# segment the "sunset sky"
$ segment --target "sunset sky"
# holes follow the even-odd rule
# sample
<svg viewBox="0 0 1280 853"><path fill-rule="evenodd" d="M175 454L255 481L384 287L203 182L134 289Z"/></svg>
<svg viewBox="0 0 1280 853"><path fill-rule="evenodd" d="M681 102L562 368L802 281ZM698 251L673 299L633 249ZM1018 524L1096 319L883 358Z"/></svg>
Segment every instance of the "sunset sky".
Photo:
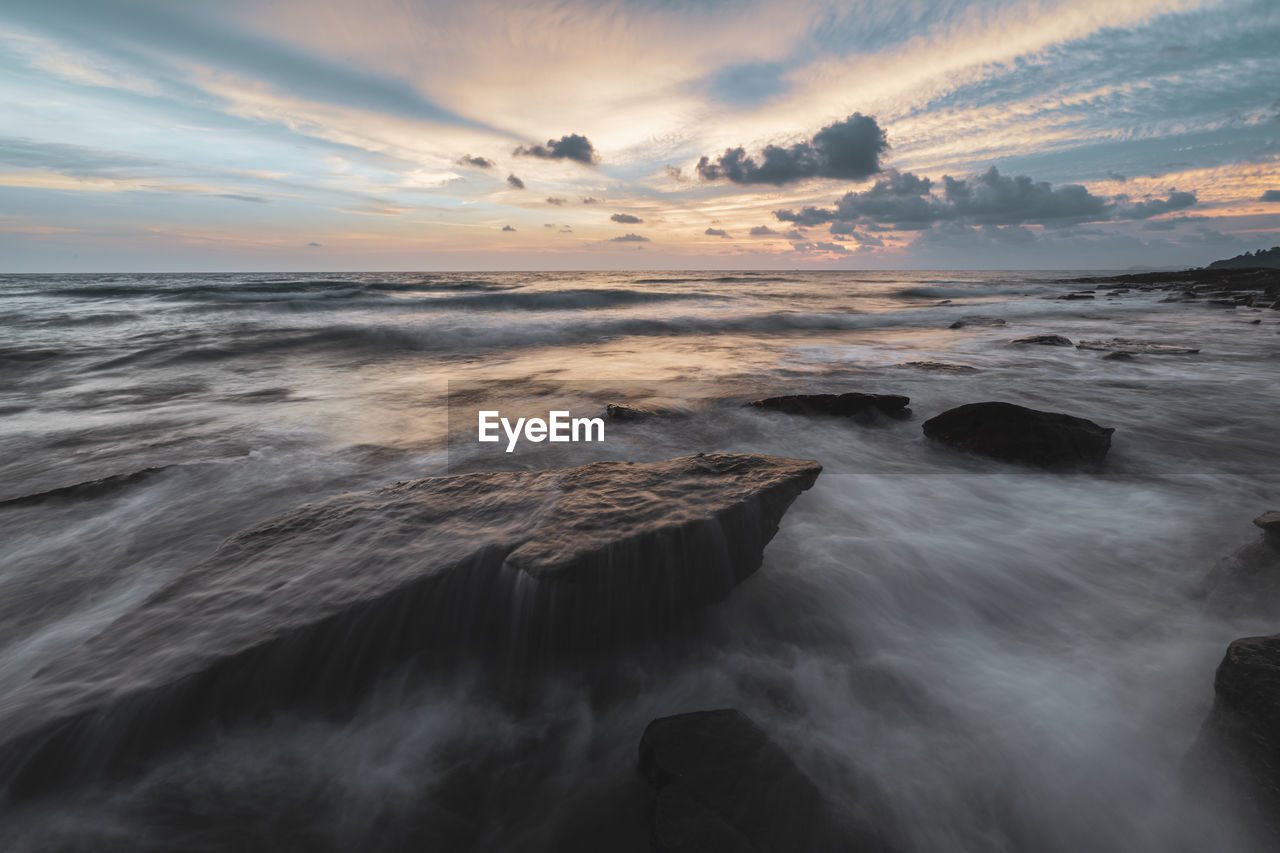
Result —
<svg viewBox="0 0 1280 853"><path fill-rule="evenodd" d="M1193 265L1280 243L1280 1L1135 0L827 2L421 2L417 0L236 0L4 0L0 14L0 271L727 268L1112 268Z"/></svg>

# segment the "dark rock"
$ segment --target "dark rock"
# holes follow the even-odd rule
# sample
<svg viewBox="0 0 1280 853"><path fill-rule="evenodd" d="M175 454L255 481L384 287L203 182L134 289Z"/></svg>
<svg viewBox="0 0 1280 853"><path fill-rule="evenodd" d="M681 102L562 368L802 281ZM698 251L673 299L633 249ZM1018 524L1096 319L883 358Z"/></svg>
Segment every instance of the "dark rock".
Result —
<svg viewBox="0 0 1280 853"><path fill-rule="evenodd" d="M1256 325L1260 325L1261 324L1261 320L1259 319L1255 319L1251 321L1250 320L1250 324Z"/></svg>
<svg viewBox="0 0 1280 853"><path fill-rule="evenodd" d="M1095 299L1095 295L1092 293L1069 293L1056 297L1060 300L1090 300Z"/></svg>
<svg viewBox="0 0 1280 853"><path fill-rule="evenodd" d="M652 827L652 850L667 853L816 853L820 851L868 851L884 849L875 835L837 817L815 784L770 737L745 715L733 709L683 714L654 720L645 730L639 748L639 772L657 791Z"/></svg>
<svg viewBox="0 0 1280 853"><path fill-rule="evenodd" d="M979 372L977 368L967 365L949 363L933 361L912 361L897 365L900 367L911 367L924 370L962 374L974 373Z"/></svg>
<svg viewBox="0 0 1280 853"><path fill-rule="evenodd" d="M135 759L206 732L290 706L345 713L388 666L413 659L423 666L450 663L462 655L483 661L498 674L529 678L558 661L610 658L609 649L662 636L756 570L789 505L822 471L818 463L762 455L695 455L656 463L598 462L565 470L466 474L403 482L374 491L346 494L287 513L242 532L74 651L48 665L8 698L0 715L0 790L26 791L132 768Z"/></svg>
<svg viewBox="0 0 1280 853"><path fill-rule="evenodd" d="M1080 349L1153 355L1166 354L1195 354L1201 351L1197 348L1175 345L1148 342L1119 338L1115 338L1107 341L1082 341L1075 346Z"/></svg>
<svg viewBox="0 0 1280 853"><path fill-rule="evenodd" d="M1214 705L1188 757L1192 785L1203 785L1206 779L1222 779L1228 790L1207 792L1223 797L1222 802L1238 811L1275 844L1280 842L1280 635L1241 638L1232 642L1214 675Z"/></svg>
<svg viewBox="0 0 1280 853"><path fill-rule="evenodd" d="M1044 412L1005 402L984 402L962 405L928 420L923 425L924 435L954 448L1006 461L1048 467L1074 466L1101 463L1110 447L1113 428L1104 428L1089 420L1065 414Z"/></svg>
<svg viewBox="0 0 1280 853"><path fill-rule="evenodd" d="M1026 345L1073 346L1072 341L1064 336L1052 334L1043 334L1022 337L1009 341L1010 344L1017 345Z"/></svg>
<svg viewBox="0 0 1280 853"><path fill-rule="evenodd" d="M1121 350L1109 352L1101 358L1104 360L1123 361L1130 361L1134 359L1133 353L1126 351Z"/></svg>
<svg viewBox="0 0 1280 853"><path fill-rule="evenodd" d="M903 418L911 414L907 408L909 397L899 395L876 394L851 392L838 394L810 394L773 397L749 402L744 406L792 414L849 417L864 419L882 415L894 418Z"/></svg>
<svg viewBox="0 0 1280 853"><path fill-rule="evenodd" d="M637 422L663 418L681 417L684 413L662 408L636 407L618 404L607 404L605 411L605 417L615 421L624 422Z"/></svg>
<svg viewBox="0 0 1280 853"><path fill-rule="evenodd" d="M1254 524L1264 531L1264 533L1271 537L1280 536L1280 511L1274 510L1264 513L1253 520Z"/></svg>
<svg viewBox="0 0 1280 853"><path fill-rule="evenodd" d="M1006 325L1006 321L1000 318L978 317L967 317L954 322L947 328L954 329L958 329L973 326L1002 326Z"/></svg>

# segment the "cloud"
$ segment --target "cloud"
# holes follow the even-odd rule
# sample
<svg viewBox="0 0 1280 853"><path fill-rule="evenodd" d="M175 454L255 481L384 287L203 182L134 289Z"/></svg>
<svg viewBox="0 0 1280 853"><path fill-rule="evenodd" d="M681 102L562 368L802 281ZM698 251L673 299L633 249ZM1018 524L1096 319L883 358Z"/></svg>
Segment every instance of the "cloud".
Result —
<svg viewBox="0 0 1280 853"><path fill-rule="evenodd" d="M496 163L492 160L482 156L464 155L457 161L457 165L463 166L467 166L484 169L492 168Z"/></svg>
<svg viewBox="0 0 1280 853"><path fill-rule="evenodd" d="M664 173L668 178L677 182L685 182L688 178L684 175L682 167L670 164L664 165Z"/></svg>
<svg viewBox="0 0 1280 853"><path fill-rule="evenodd" d="M1280 202L1280 190L1273 190L1266 190L1259 199L1259 201L1266 202Z"/></svg>
<svg viewBox="0 0 1280 853"><path fill-rule="evenodd" d="M729 238L730 236L725 230L708 227L704 232L704 235L725 238Z"/></svg>
<svg viewBox="0 0 1280 853"><path fill-rule="evenodd" d="M873 117L855 113L844 120L824 127L809 140L786 146L771 144L762 149L760 162L748 155L743 147L727 149L715 161L704 155L696 166L697 173L706 181L726 180L739 184L771 184L779 186L811 178L832 178L850 180L862 180L881 171L879 156L888 148L884 133Z"/></svg>
<svg viewBox="0 0 1280 853"><path fill-rule="evenodd" d="M548 140L546 145L520 146L513 151L513 155L534 157L544 159L560 160L565 159L588 165L596 165L599 161L598 155L589 139L579 134L568 134L557 140Z"/></svg>
<svg viewBox="0 0 1280 853"><path fill-rule="evenodd" d="M604 200L591 197L585 197L580 201L584 205L592 205L601 203Z"/></svg>
<svg viewBox="0 0 1280 853"><path fill-rule="evenodd" d="M800 241L791 243L794 251L801 252L823 252L841 254L850 254L850 250L846 247L836 243L819 241L818 242Z"/></svg>
<svg viewBox="0 0 1280 853"><path fill-rule="evenodd" d="M1106 180L1118 182L1122 183L1127 181L1127 176L1110 170L1106 174Z"/></svg>
<svg viewBox="0 0 1280 853"><path fill-rule="evenodd" d="M1007 177L992 167L982 174L961 180L944 175L940 186L927 177L890 171L868 191L846 193L831 209L808 206L795 210L775 210L777 220L805 227L833 223L860 223L872 229L927 230L940 223L986 226L1039 225L1054 227L1113 219L1143 219L1195 205L1195 193L1171 191L1168 198L1131 203L1126 195L1110 199L1092 194L1082 185L1066 184L1055 186L1023 175Z"/></svg>
<svg viewBox="0 0 1280 853"><path fill-rule="evenodd" d="M514 232L517 230L513 226L509 225L504 225L501 230L504 232Z"/></svg>
<svg viewBox="0 0 1280 853"><path fill-rule="evenodd" d="M546 203L555 206L562 206L567 203L567 199L560 197L549 197L545 199Z"/></svg>
<svg viewBox="0 0 1280 853"><path fill-rule="evenodd" d="M263 204L268 203L268 199L258 196L233 193L218 193L217 197L246 202Z"/></svg>
<svg viewBox="0 0 1280 853"><path fill-rule="evenodd" d="M512 173L508 175L506 181L513 188L522 190L525 189L525 183L518 177Z"/></svg>
<svg viewBox="0 0 1280 853"><path fill-rule="evenodd" d="M625 235L611 238L611 242L632 242L637 243L650 242L649 238L633 233L629 233Z"/></svg>
<svg viewBox="0 0 1280 853"><path fill-rule="evenodd" d="M318 242L308 242L306 247L322 247L322 244Z"/></svg>
<svg viewBox="0 0 1280 853"><path fill-rule="evenodd" d="M623 224L637 224L644 221L640 218L631 214L621 213L614 213L610 218L612 222Z"/></svg>
<svg viewBox="0 0 1280 853"><path fill-rule="evenodd" d="M1172 191L1167 199L1152 199L1130 204L1125 197L1118 197L1118 202L1116 210L1117 218L1122 219L1146 219L1177 210L1185 209L1194 205L1197 199L1195 193Z"/></svg>
<svg viewBox="0 0 1280 853"><path fill-rule="evenodd" d="M763 225L751 228L749 232L750 236L763 236L776 235L779 233L768 226Z"/></svg>

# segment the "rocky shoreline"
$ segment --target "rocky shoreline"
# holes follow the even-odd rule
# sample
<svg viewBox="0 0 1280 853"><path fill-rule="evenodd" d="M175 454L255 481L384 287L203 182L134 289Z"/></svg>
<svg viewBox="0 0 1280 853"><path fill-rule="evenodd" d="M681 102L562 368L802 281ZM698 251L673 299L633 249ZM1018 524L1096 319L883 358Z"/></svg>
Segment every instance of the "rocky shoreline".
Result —
<svg viewBox="0 0 1280 853"><path fill-rule="evenodd" d="M14 808L62 789L142 773L159 756L284 711L336 716L349 715L377 679L398 668L439 671L480 663L496 689L519 707L547 668L571 667L586 675L672 636L757 570L789 507L823 471L816 461L746 454L702 454L650 463L595 462L575 468L433 477L330 498L248 528L66 657L43 668L0 712L0 808ZM637 847L660 851L886 851L899 849L891 826L878 826L863 804L832 803L768 732L736 708L694 708L650 722L638 737L635 772L645 786L622 791L620 813L635 815ZM1214 707L1188 757L1190 787L1197 783L1194 767L1222 767L1264 831L1280 839L1280 634L1231 642L1214 678ZM921 421L922 434L940 448L1016 466L1084 474L1102 470L1116 430L1076 415L987 400L957 405ZM1171 300L1280 310L1280 271L1215 269L1069 280L1102 291L1171 291ZM1207 607L1271 616L1280 604L1280 511L1258 516L1261 537L1213 569L1203 590ZM905 395L843 391L763 397L738 404L764 418L804 417L843 421L858 429L914 418ZM1074 342L1058 334L1010 339L1010 346L1076 347L1118 357L1195 354L1199 349L1124 339ZM620 426L690 416L688 412L618 403L604 413ZM958 373L965 366L910 361L917 368ZM567 838L556 849L593 849L587 838Z"/></svg>

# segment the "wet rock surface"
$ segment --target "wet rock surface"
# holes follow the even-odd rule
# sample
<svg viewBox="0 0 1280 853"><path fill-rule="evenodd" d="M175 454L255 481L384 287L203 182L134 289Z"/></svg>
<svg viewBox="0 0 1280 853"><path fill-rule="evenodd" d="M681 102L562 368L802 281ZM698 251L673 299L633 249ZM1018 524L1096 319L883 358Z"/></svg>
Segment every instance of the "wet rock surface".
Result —
<svg viewBox="0 0 1280 853"><path fill-rule="evenodd" d="M804 394L765 398L747 403L745 407L802 415L822 415L852 418L862 420L873 419L878 415L894 418L905 418L911 413L906 407L910 401L907 396L850 392L837 394Z"/></svg>
<svg viewBox="0 0 1280 853"><path fill-rule="evenodd" d="M1017 338L1008 342L1013 345L1032 345L1065 346L1069 347L1073 345L1070 339L1060 335L1052 334L1044 334L1040 335L1033 335Z"/></svg>
<svg viewBox="0 0 1280 853"><path fill-rule="evenodd" d="M1004 461L1050 468L1058 468L1100 464L1109 450L1113 428L1106 428L1086 419L1061 413L1045 412L1005 402L993 401L961 405L924 422L923 429L926 436L958 450L970 452Z"/></svg>
<svg viewBox="0 0 1280 853"><path fill-rule="evenodd" d="M658 637L755 571L788 506L821 472L819 463L761 455L699 455L651 463L599 462L564 470L468 474L403 482L374 491L346 494L295 510L243 531L80 647L44 668L10 698L0 719L0 786L21 793L128 768L153 752L205 732L286 707L347 708L389 667L411 659L433 664L473 655L504 670L535 671L541 662L605 654L618 645Z"/></svg>
<svg viewBox="0 0 1280 853"><path fill-rule="evenodd" d="M664 853L772 853L842 851L853 853L886 849L875 835L836 815L811 779L802 772L786 752L749 718L737 710L727 709L683 714L654 720L645 730L639 748L639 773L657 791L652 818L652 850Z"/></svg>

